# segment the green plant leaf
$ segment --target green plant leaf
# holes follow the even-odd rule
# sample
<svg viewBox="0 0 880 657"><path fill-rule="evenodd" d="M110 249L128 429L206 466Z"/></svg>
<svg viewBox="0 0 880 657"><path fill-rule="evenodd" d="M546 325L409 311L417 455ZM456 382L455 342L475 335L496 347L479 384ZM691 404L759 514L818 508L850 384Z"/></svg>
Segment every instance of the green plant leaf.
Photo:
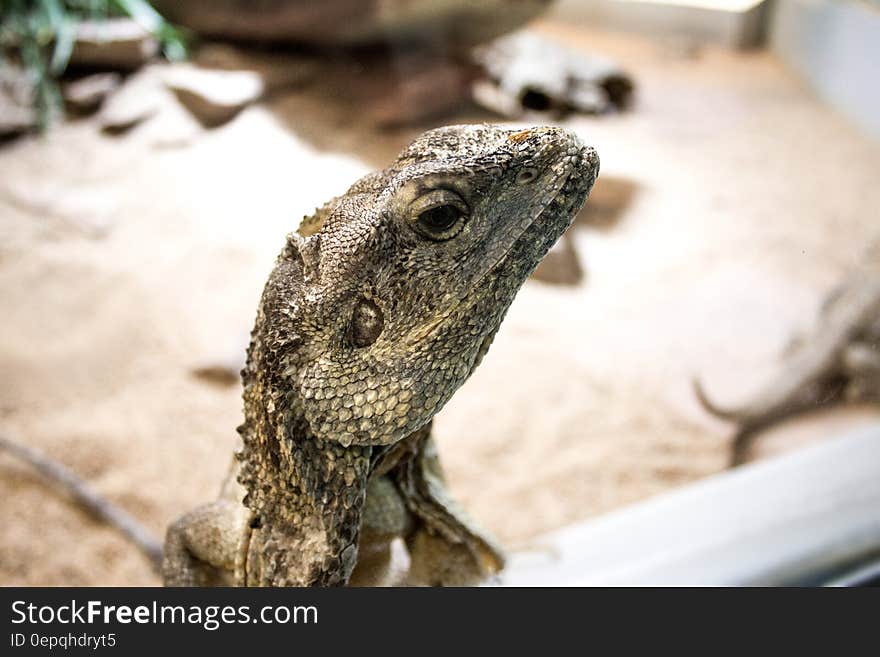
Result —
<svg viewBox="0 0 880 657"><path fill-rule="evenodd" d="M149 3L144 0L113 0L113 3L117 5L124 13L148 31L156 35L161 31L166 24L164 19Z"/></svg>
<svg viewBox="0 0 880 657"><path fill-rule="evenodd" d="M46 127L54 117L61 115L63 106L57 80L66 70L75 45L77 24L84 19L101 21L111 16L128 16L160 41L164 56L170 60L184 59L187 55L185 33L166 21L147 0L0 0L0 63L8 59L23 66L34 83L34 105L38 111L41 127Z"/></svg>

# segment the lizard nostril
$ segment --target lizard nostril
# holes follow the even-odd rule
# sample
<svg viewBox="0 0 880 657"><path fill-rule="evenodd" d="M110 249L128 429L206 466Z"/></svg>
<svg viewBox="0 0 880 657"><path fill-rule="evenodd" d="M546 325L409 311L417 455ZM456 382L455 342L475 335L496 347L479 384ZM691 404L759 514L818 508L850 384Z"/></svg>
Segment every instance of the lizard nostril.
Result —
<svg viewBox="0 0 880 657"><path fill-rule="evenodd" d="M520 185L529 183L535 180L538 176L538 171L534 168L525 168L520 171L517 174L515 182Z"/></svg>

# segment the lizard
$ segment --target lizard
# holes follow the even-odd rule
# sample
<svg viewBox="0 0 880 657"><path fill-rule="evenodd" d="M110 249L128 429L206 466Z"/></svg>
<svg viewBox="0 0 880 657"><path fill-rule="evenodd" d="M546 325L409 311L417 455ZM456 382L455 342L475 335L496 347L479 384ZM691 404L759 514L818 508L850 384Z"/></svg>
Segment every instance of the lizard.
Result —
<svg viewBox="0 0 880 657"><path fill-rule="evenodd" d="M109 512L102 500L63 468L40 468L70 491L90 511L119 527L153 559L168 586L321 586L378 584L471 585L487 581L503 569L503 550L458 505L448 491L431 431L432 419L481 362L518 290L546 253L572 223L600 172L598 153L566 129L544 126L518 130L491 125L461 125L432 129L414 140L388 168L367 175L303 220L287 238L263 291L242 372L244 421L238 429L241 441L218 499L186 513L168 527L163 548L149 544L125 514ZM393 543L405 543L408 565L404 578L393 573ZM40 460L20 449L19 455L40 467Z"/></svg>
<svg viewBox="0 0 880 657"><path fill-rule="evenodd" d="M880 241L868 248L865 263L854 271L830 293L821 306L817 323L809 333L794 338L785 350L782 369L747 401L738 407L724 408L713 402L698 380L692 381L696 397L703 408L712 415L736 424L731 456L731 465L739 465L746 460L748 450L756 434L774 423L798 413L840 402L856 403L861 402L880 403Z"/></svg>
<svg viewBox="0 0 880 657"><path fill-rule="evenodd" d="M245 422L239 429L243 444L220 499L184 515L168 529L165 547L163 578L170 585L232 584L281 586L344 585L355 579L372 583L394 538L405 538L410 560L410 583L440 585L477 584L502 569L504 556L493 540L469 519L448 494L431 434L431 420L480 363L519 287L573 220L598 175L598 155L571 133L551 126L519 130L483 125L444 127L427 132L402 151L392 166L358 180L346 193L321 207L289 236L262 295L243 373ZM357 574L358 553L374 555L372 573Z"/></svg>

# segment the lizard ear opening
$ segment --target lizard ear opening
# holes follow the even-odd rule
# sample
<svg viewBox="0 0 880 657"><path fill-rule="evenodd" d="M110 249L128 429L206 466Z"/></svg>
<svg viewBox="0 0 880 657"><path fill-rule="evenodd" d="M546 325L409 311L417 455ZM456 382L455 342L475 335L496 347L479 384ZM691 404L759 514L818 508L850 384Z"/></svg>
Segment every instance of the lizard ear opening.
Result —
<svg viewBox="0 0 880 657"><path fill-rule="evenodd" d="M384 316L380 308L373 300L362 297L355 306L346 331L346 338L353 347L358 348L366 347L376 342L384 327Z"/></svg>

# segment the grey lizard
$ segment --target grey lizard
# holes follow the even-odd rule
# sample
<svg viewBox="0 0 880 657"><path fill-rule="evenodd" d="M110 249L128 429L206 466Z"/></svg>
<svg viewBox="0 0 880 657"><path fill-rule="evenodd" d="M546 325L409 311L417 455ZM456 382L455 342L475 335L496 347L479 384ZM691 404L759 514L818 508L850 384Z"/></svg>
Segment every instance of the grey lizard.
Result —
<svg viewBox="0 0 880 657"><path fill-rule="evenodd" d="M864 264L846 278L824 301L817 323L810 332L791 341L784 355L784 362L778 374L756 391L748 401L736 408L722 408L712 401L698 381L694 381L695 394L702 407L715 416L736 424L730 464L737 465L745 461L751 442L758 432L787 417L838 402L880 402L880 242L869 247Z"/></svg>
<svg viewBox="0 0 880 657"><path fill-rule="evenodd" d="M580 209L598 173L598 155L565 130L544 127L515 131L492 126L455 126L430 131L413 142L389 168L367 176L303 221L298 231L290 235L264 290L243 375L245 417L238 463L220 500L187 514L168 530L163 571L168 584L346 585L352 577L374 584L395 537L405 538L410 556L410 581L428 584L467 584L479 582L502 568L501 551L455 506L446 489L430 433L430 421L479 364L520 286ZM358 552L371 554L371 573L357 573Z"/></svg>

